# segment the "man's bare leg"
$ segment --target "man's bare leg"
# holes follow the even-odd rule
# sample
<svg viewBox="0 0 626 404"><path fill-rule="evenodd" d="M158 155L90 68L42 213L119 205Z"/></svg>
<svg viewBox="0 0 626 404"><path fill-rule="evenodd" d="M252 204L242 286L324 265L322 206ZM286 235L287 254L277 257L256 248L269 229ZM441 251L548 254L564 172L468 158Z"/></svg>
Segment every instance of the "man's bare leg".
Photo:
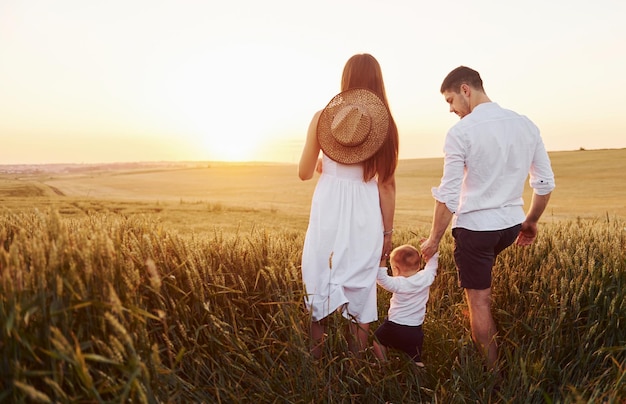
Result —
<svg viewBox="0 0 626 404"><path fill-rule="evenodd" d="M486 363L488 370L494 370L498 357L496 337L497 332L496 327L491 310L491 288L482 290L470 289L465 289L465 292L469 308L470 323L472 338L474 342L485 358Z"/></svg>

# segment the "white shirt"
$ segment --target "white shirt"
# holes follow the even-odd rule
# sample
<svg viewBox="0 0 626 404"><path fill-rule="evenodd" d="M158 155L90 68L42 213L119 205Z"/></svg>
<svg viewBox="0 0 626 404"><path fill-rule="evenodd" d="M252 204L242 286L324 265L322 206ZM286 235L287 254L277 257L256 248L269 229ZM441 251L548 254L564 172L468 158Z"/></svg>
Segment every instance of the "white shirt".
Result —
<svg viewBox="0 0 626 404"><path fill-rule="evenodd" d="M418 326L423 324L426 310L426 306L429 296L429 289L435 278L437 270L439 253L436 253L426 264L424 269L408 277L400 276L389 276L386 267L379 268L377 279L377 283L386 290L393 293L390 302L390 307L388 311L388 319L397 324L413 326Z"/></svg>
<svg viewBox="0 0 626 404"><path fill-rule="evenodd" d="M542 195L550 193L555 187L553 171L538 128L526 117L502 108L497 103L490 102L477 105L473 110L450 129L446 137L444 149L444 172L439 187L432 189L432 194L435 199L445 204L453 214L452 227L460 227L477 231L500 230L522 223L525 219L523 195L525 181L530 173L529 182L535 193Z"/></svg>

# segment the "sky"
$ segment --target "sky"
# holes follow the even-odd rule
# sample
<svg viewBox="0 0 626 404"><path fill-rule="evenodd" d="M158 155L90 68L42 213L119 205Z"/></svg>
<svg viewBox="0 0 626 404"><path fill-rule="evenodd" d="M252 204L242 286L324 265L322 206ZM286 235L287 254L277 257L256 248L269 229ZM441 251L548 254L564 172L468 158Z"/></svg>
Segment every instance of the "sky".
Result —
<svg viewBox="0 0 626 404"><path fill-rule="evenodd" d="M486 0L468 1L362 0L308 1L282 0L209 1L169 0L0 0L0 164L98 163L157 161L257 161L298 163L311 117L339 91L343 64L355 53L371 53L381 65L391 111L399 127L401 159L441 157L446 131L457 122L438 90L447 72L462 64L479 70L490 100L531 118L539 126L548 151L626 147L626 120L623 116L626 82L626 2L622 0L530 0L520 1Z"/></svg>

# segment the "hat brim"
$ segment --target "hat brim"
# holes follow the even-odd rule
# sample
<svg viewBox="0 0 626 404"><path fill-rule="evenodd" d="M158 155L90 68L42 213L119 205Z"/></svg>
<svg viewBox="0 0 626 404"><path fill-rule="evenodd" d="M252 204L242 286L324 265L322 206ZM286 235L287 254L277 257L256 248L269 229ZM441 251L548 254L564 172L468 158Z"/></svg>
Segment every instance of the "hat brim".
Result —
<svg viewBox="0 0 626 404"><path fill-rule="evenodd" d="M388 136L390 114L384 102L373 92L364 88L354 88L335 95L321 113L317 125L317 137L322 150L330 159L343 164L357 164L370 158L381 148ZM363 142L355 146L346 146L338 142L332 135L331 127L335 116L340 109L347 105L358 105L367 110L371 120L370 132Z"/></svg>

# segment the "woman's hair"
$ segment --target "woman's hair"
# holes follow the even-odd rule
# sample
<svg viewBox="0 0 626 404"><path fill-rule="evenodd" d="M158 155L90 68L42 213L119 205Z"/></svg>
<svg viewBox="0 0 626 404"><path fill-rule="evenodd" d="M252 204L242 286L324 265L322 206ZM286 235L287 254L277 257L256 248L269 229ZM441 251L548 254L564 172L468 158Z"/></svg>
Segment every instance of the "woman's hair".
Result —
<svg viewBox="0 0 626 404"><path fill-rule="evenodd" d="M451 91L458 93L460 92L460 88L462 84L467 84L472 88L480 90L484 92L483 83L481 78L478 72L466 66L459 66L453 70L446 76L441 85L440 92Z"/></svg>
<svg viewBox="0 0 626 404"><path fill-rule="evenodd" d="M420 252L413 246L408 244L406 244L395 248L391 254L391 259L396 262L402 265L406 269L419 269L421 265L422 261Z"/></svg>
<svg viewBox="0 0 626 404"><path fill-rule="evenodd" d="M341 91L345 91L353 88L365 88L370 90L379 96L389 111L389 106L386 95L381 69L377 60L371 54L356 54L349 59L346 63L343 72L341 84ZM367 181L378 175L379 181L383 182L392 177L396 169L398 160L399 140L397 127L393 118L390 112L388 135L387 139L379 150L371 157L367 160L363 162L364 170L364 180Z"/></svg>

